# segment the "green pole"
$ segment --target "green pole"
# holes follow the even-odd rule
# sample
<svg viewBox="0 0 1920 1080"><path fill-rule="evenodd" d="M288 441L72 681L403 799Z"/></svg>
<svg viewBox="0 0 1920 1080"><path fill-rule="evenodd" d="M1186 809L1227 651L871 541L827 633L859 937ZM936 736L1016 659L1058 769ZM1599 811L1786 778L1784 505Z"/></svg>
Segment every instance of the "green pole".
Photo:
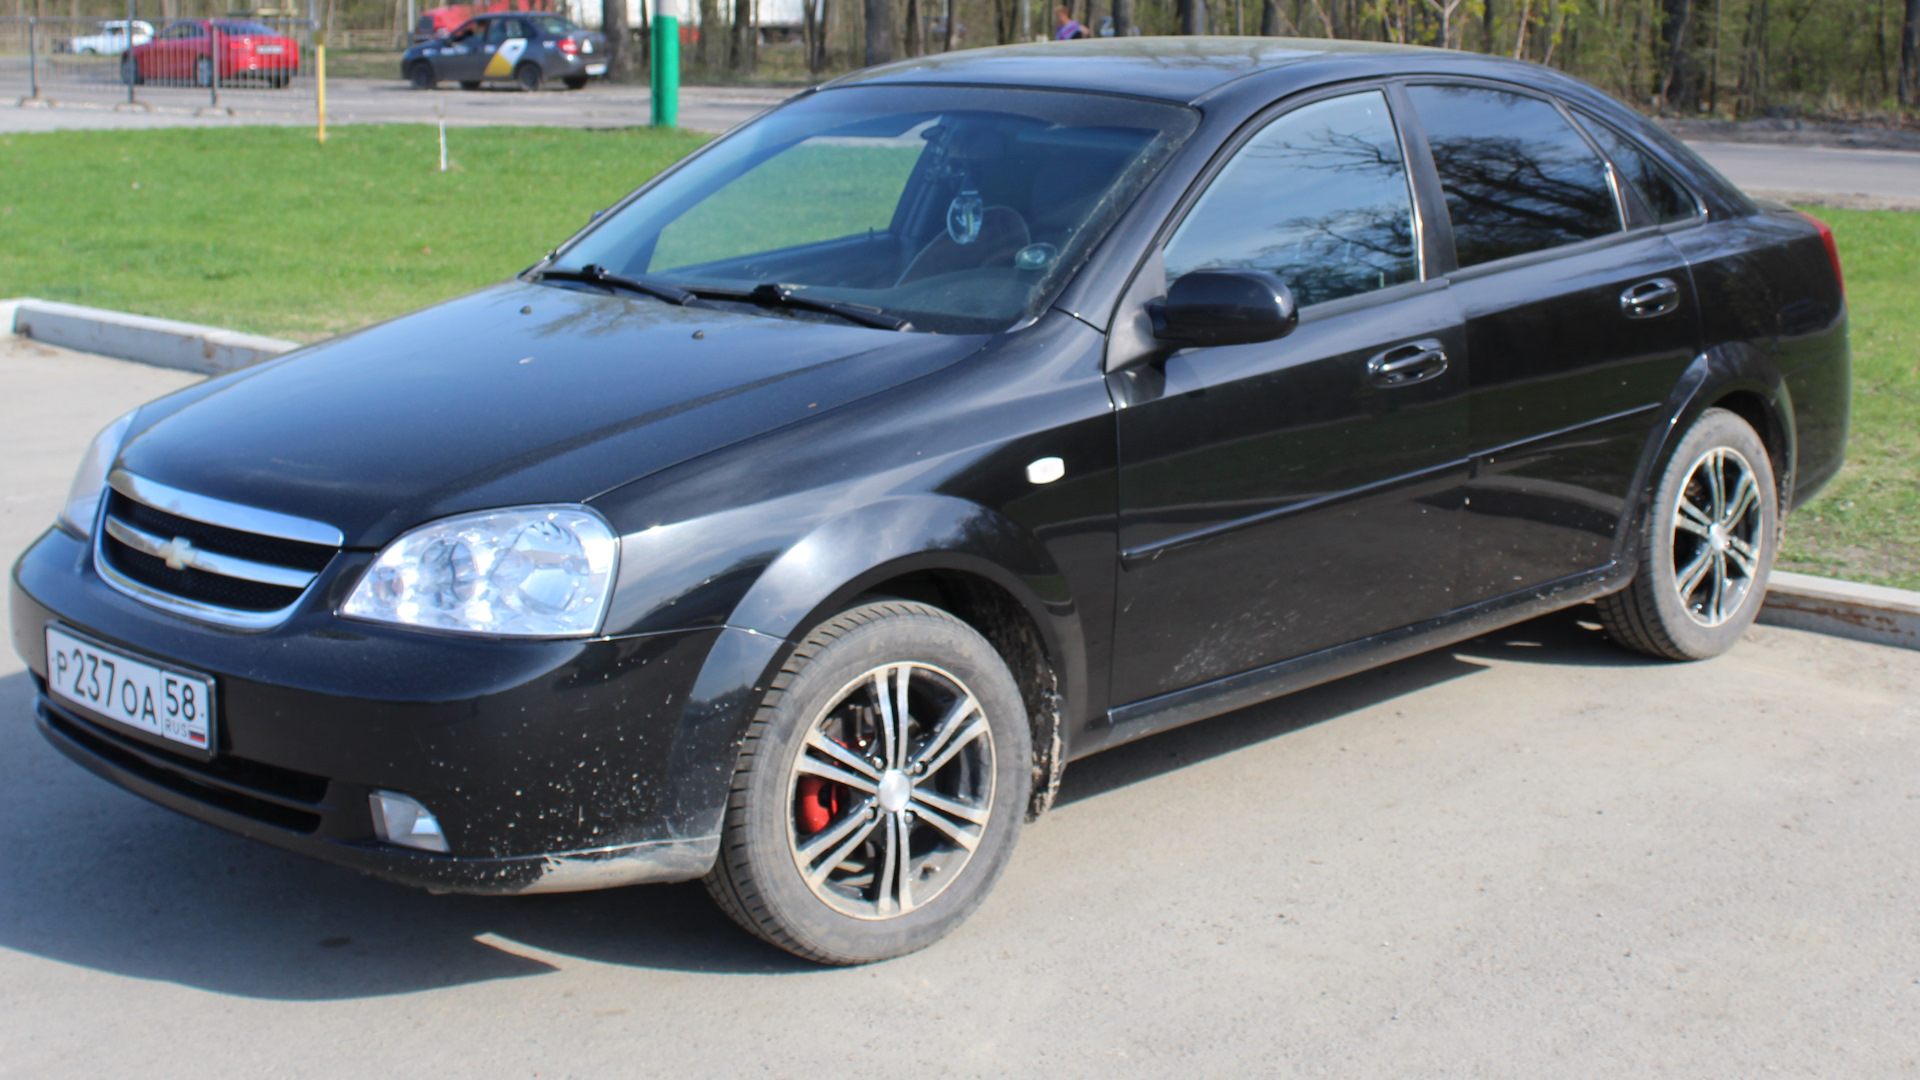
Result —
<svg viewBox="0 0 1920 1080"><path fill-rule="evenodd" d="M680 0L656 0L656 13L651 25L652 60L650 78L652 126L669 128L677 126L679 79L679 8Z"/></svg>

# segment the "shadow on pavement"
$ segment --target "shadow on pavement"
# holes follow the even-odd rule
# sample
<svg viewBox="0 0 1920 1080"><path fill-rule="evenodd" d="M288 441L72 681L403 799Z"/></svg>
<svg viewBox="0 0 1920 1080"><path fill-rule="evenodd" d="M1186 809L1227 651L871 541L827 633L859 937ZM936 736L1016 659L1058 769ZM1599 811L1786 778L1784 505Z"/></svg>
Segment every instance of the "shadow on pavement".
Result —
<svg viewBox="0 0 1920 1080"><path fill-rule="evenodd" d="M556 969L542 954L616 965L720 974L795 974L821 970L756 941L719 913L697 882L560 895L500 898L433 895L356 875L219 831L145 802L84 772L37 737L32 722L32 682L25 672L0 678L0 719L14 735L12 750L0 763L0 833L9 854L9 872L0 879L0 947L112 973L256 998L300 1001L360 998L547 973ZM1067 770L1061 802L1077 802L1487 668L1483 660L1587 664L1640 663L1583 625L1577 609L1134 743L1076 763Z"/></svg>
<svg viewBox="0 0 1920 1080"><path fill-rule="evenodd" d="M1057 802L1063 804L1080 801L1333 719L1414 692L1487 669L1482 660L1579 666L1638 666L1663 663L1616 647L1600 628L1591 605L1581 605L1462 642L1227 714L1148 737L1069 764Z"/></svg>

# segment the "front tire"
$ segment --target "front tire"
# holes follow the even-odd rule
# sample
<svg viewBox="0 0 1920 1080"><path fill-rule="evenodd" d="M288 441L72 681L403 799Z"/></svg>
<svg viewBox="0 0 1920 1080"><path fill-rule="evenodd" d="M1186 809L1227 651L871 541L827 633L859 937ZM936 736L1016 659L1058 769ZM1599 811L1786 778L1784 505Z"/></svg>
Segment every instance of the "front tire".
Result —
<svg viewBox="0 0 1920 1080"><path fill-rule="evenodd" d="M204 56L196 60L193 71L193 85L197 87L209 87L213 84L214 72L212 60Z"/></svg>
<svg viewBox="0 0 1920 1080"><path fill-rule="evenodd" d="M1766 448L1753 428L1735 413L1719 408L1707 410L1684 434L1660 478L1642 535L1640 565L1631 585L1598 601L1601 621L1616 642L1636 651L1674 660L1704 659L1724 653L1738 641L1759 613L1775 556L1779 526L1779 492Z"/></svg>
<svg viewBox="0 0 1920 1080"><path fill-rule="evenodd" d="M122 83L128 85L143 85L145 81L140 71L137 59L130 54L123 57L120 67Z"/></svg>
<svg viewBox="0 0 1920 1080"><path fill-rule="evenodd" d="M981 635L946 611L917 603L885 600L850 609L819 626L798 646L775 680L750 727L736 767L723 827L720 857L705 883L719 906L744 928L782 949L823 964L859 964L907 954L933 943L964 920L983 900L1010 858L1029 795L1031 739L1021 693L1005 664Z"/></svg>
<svg viewBox="0 0 1920 1080"><path fill-rule="evenodd" d="M426 60L418 60L409 69L409 82L412 89L419 90L432 90L436 88L438 81L431 62Z"/></svg>
<svg viewBox="0 0 1920 1080"><path fill-rule="evenodd" d="M523 63L515 70L515 78L522 89L529 92L535 92L541 89L543 78L543 70L535 63Z"/></svg>

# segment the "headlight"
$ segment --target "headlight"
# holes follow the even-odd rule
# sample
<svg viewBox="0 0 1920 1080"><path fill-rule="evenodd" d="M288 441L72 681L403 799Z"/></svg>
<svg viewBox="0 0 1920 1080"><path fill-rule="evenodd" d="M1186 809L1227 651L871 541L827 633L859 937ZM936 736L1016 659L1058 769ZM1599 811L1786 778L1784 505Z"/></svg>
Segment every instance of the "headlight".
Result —
<svg viewBox="0 0 1920 1080"><path fill-rule="evenodd" d="M137 409L114 420L94 438L75 476L59 518L66 527L83 538L90 538L99 506L105 491L107 476L137 413Z"/></svg>
<svg viewBox="0 0 1920 1080"><path fill-rule="evenodd" d="M389 544L369 567L340 611L343 616L387 623L489 635L543 637L589 636L597 632L611 591L619 545L611 527L597 514L581 506L532 506L452 517L415 529Z"/></svg>

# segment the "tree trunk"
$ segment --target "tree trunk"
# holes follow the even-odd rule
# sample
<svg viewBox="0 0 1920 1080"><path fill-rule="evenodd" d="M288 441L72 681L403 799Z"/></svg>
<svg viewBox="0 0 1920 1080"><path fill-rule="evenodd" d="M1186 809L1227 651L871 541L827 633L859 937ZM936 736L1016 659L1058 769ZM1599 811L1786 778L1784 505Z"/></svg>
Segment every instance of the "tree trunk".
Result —
<svg viewBox="0 0 1920 1080"><path fill-rule="evenodd" d="M602 0L602 34L610 51L608 59L608 76L611 81L626 81L632 78L635 68L633 61L626 0Z"/></svg>
<svg viewBox="0 0 1920 1080"><path fill-rule="evenodd" d="M1668 54L1665 73L1657 92L1662 101L1670 105L1677 103L1683 108L1690 104L1691 81L1687 76L1687 47L1693 32L1692 20L1693 10L1691 0L1665 0L1666 23L1664 27Z"/></svg>
<svg viewBox="0 0 1920 1080"><path fill-rule="evenodd" d="M1184 35L1202 35L1206 33L1206 11L1203 0L1178 0L1178 10L1180 25L1180 33Z"/></svg>
<svg viewBox="0 0 1920 1080"><path fill-rule="evenodd" d="M1906 0L1903 27L1901 37L1898 101L1903 106L1910 107L1920 102L1920 0Z"/></svg>
<svg viewBox="0 0 1920 1080"><path fill-rule="evenodd" d="M1280 6L1280 0L1263 0L1259 34L1263 36L1273 37L1278 36L1295 36L1292 27L1287 24L1287 18Z"/></svg>
<svg viewBox="0 0 1920 1080"><path fill-rule="evenodd" d="M754 70L757 57L757 32L753 17L753 0L735 0L732 33L731 68L738 75L750 75Z"/></svg>
<svg viewBox="0 0 1920 1080"><path fill-rule="evenodd" d="M942 52L950 52L954 50L956 39L957 5L955 0L946 0L944 32L942 46Z"/></svg>
<svg viewBox="0 0 1920 1080"><path fill-rule="evenodd" d="M894 29L892 0L864 0L865 34L864 62L867 67L890 62L893 58Z"/></svg>
<svg viewBox="0 0 1920 1080"><path fill-rule="evenodd" d="M1115 37L1126 37L1131 35L1133 31L1133 21L1132 0L1113 0L1112 9L1113 28Z"/></svg>
<svg viewBox="0 0 1920 1080"><path fill-rule="evenodd" d="M695 44L695 58L700 66L710 68L717 65L720 59L716 37L722 22L719 0L699 0L700 24L698 30L699 35Z"/></svg>

